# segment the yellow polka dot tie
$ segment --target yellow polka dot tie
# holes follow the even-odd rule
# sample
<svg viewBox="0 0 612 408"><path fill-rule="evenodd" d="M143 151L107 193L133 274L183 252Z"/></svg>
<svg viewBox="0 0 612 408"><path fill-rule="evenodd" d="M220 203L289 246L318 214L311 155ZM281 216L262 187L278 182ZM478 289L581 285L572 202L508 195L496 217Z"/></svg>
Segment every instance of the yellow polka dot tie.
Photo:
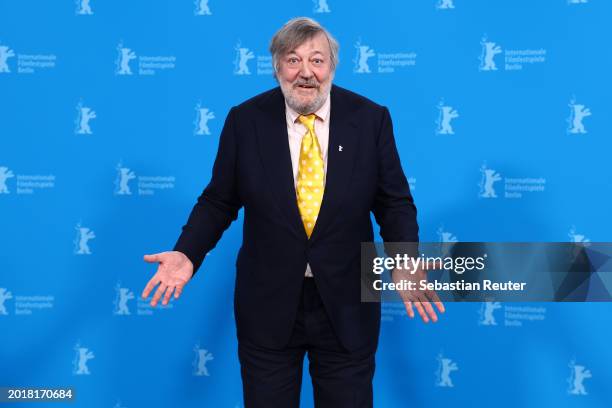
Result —
<svg viewBox="0 0 612 408"><path fill-rule="evenodd" d="M298 206L307 236L310 238L318 216L322 200L324 188L324 168L321 150L317 137L314 130L315 114L301 115L297 118L308 129L306 134L303 136L301 145L298 169L297 192L297 198Z"/></svg>

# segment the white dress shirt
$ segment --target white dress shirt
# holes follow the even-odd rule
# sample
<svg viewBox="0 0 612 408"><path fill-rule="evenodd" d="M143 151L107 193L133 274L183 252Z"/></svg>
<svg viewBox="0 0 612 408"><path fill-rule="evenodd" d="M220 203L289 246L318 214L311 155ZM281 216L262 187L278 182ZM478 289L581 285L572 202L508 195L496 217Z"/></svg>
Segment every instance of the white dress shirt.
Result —
<svg viewBox="0 0 612 408"><path fill-rule="evenodd" d="M307 127L298 121L299 113L288 106L285 101L286 113L286 118L289 141L289 145L291 157L295 188L297 188L298 165L301 145L303 136L307 133ZM324 174L326 175L327 169L327 165L329 138L330 99L329 93L325 102L315 113L316 117L314 125L316 135L320 145L324 168ZM313 277L311 269L309 264L306 266L305 277ZM324 175L324 186L326 179Z"/></svg>

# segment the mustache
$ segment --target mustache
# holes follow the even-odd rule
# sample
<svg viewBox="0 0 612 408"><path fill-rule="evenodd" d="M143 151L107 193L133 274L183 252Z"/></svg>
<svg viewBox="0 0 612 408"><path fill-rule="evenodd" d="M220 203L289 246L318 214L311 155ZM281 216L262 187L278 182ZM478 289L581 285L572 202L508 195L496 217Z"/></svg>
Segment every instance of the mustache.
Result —
<svg viewBox="0 0 612 408"><path fill-rule="evenodd" d="M314 80L303 81L305 80L300 80L296 81L293 85L294 87L299 86L308 86L317 87L317 89L320 85L319 82L313 79Z"/></svg>

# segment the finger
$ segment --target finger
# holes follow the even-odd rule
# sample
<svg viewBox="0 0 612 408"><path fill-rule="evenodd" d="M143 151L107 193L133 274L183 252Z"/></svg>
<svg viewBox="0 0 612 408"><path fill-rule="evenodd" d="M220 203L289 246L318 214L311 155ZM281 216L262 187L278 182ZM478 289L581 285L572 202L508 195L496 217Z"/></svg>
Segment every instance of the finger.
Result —
<svg viewBox="0 0 612 408"><path fill-rule="evenodd" d="M412 302L408 301L409 302L404 302L407 313L410 318L414 318L414 311L412 307Z"/></svg>
<svg viewBox="0 0 612 408"><path fill-rule="evenodd" d="M180 296L183 290L184 285L178 285L176 286L175 295L175 299L178 299Z"/></svg>
<svg viewBox="0 0 612 408"><path fill-rule="evenodd" d="M155 307L157 304L163 293L167 287L167 285L166 284L162 282L159 286L151 302L151 306Z"/></svg>
<svg viewBox="0 0 612 408"><path fill-rule="evenodd" d="M167 305L175 288L175 286L171 285L170 285L165 292L162 303L163 305Z"/></svg>
<svg viewBox="0 0 612 408"><path fill-rule="evenodd" d="M159 283L159 280L154 277L148 282L143 291L142 295L141 295L143 299L146 299L155 286Z"/></svg>
<svg viewBox="0 0 612 408"><path fill-rule="evenodd" d="M436 292L434 291L429 291L428 294L429 299L433 301L434 304L439 311L439 312L443 313L445 312L445 308L443 304L440 300Z"/></svg>
<svg viewBox="0 0 612 408"><path fill-rule="evenodd" d="M429 319L420 301L415 301L414 304L423 321L426 323L430 322L429 321Z"/></svg>
<svg viewBox="0 0 612 408"><path fill-rule="evenodd" d="M422 301L423 306L426 312L429 316L433 322L437 322L438 319L434 309L433 308L430 302L426 301Z"/></svg>
<svg viewBox="0 0 612 408"><path fill-rule="evenodd" d="M163 257L161 253L157 253L159 254L150 254L144 255L144 259L145 261L150 263L161 262Z"/></svg>
<svg viewBox="0 0 612 408"><path fill-rule="evenodd" d="M404 302L409 302L414 303L418 298L413 291L409 291L407 295L404 298Z"/></svg>

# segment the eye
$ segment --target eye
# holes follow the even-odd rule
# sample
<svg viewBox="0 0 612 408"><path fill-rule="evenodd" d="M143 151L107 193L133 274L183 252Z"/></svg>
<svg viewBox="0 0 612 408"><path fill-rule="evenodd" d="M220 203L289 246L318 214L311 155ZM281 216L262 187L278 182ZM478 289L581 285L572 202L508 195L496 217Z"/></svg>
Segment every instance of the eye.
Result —
<svg viewBox="0 0 612 408"><path fill-rule="evenodd" d="M321 65L324 61L323 60L319 58L315 58L314 60L313 58L313 63L317 65Z"/></svg>
<svg viewBox="0 0 612 408"><path fill-rule="evenodd" d="M297 64L298 60L298 59L294 57L291 57L286 61L291 65Z"/></svg>

